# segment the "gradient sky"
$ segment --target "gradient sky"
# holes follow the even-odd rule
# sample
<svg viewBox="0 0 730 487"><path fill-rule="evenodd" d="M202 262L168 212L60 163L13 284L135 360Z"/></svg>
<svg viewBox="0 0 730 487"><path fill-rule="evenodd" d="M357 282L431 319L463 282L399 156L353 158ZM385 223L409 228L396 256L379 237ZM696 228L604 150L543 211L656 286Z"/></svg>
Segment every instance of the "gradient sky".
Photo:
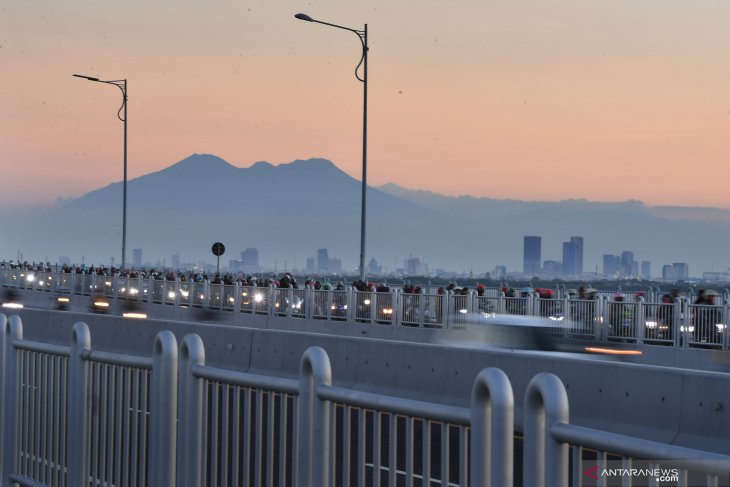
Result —
<svg viewBox="0 0 730 487"><path fill-rule="evenodd" d="M60 197L77 196L122 178L122 123L115 119L121 96L116 88L71 77L72 73L129 81L129 178L159 170L193 153L213 153L242 168L262 159L276 164L309 157L325 157L359 180L361 170L362 86L352 75L361 50L355 34L297 20L292 15L301 11L319 19L356 28L369 25L369 184L391 183L443 193L536 200L579 198L602 201L638 199L650 204L730 207L730 4L727 0L479 1L330 0L326 1L141 0L119 1L81 0L8 0L0 4L0 160L3 187L0 204L7 207L49 203Z"/></svg>

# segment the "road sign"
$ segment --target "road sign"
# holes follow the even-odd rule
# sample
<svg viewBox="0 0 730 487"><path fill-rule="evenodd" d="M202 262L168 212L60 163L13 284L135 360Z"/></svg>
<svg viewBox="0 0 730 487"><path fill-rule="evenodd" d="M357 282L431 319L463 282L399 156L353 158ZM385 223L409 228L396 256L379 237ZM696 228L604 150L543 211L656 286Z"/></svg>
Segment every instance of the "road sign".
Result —
<svg viewBox="0 0 730 487"><path fill-rule="evenodd" d="M223 255L225 251L225 247L223 243L219 242L217 242L213 244L212 249L212 253L216 256L220 257L219 256Z"/></svg>

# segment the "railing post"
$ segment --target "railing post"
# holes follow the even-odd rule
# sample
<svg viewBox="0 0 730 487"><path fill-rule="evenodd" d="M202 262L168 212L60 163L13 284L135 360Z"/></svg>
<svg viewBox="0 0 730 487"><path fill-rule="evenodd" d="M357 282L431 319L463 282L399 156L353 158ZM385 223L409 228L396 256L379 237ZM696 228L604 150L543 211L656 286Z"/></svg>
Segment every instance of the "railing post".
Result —
<svg viewBox="0 0 730 487"><path fill-rule="evenodd" d="M319 399L317 391L318 387L324 385L331 385L332 373L329 359L325 350L318 346L308 347L303 355L300 365L299 391L298 442L298 487L329 487L330 433L330 401Z"/></svg>
<svg viewBox="0 0 730 487"><path fill-rule="evenodd" d="M193 370L193 366L203 366L205 362L205 352L202 340L197 334L190 334L183 338L180 352L178 402L179 406L178 417L178 431L179 447L177 451L177 473L176 478L180 487L195 487L202 484L203 427L204 417L203 398L204 380L195 376Z"/></svg>
<svg viewBox="0 0 730 487"><path fill-rule="evenodd" d="M728 327L728 321L730 318L730 308L728 304L727 300L723 300L722 313L722 325L725 327L721 330L722 332L722 349L727 351L729 342L727 337Z"/></svg>
<svg viewBox="0 0 730 487"><path fill-rule="evenodd" d="M204 280L203 283L203 303L201 303L203 308L208 309L209 309L210 305L210 283L208 280Z"/></svg>
<svg viewBox="0 0 730 487"><path fill-rule="evenodd" d="M646 311L644 299L643 297L639 297L636 306L636 316L634 316L635 337L637 345L644 343L645 333L645 327L646 321L645 317Z"/></svg>
<svg viewBox="0 0 730 487"><path fill-rule="evenodd" d="M438 295L438 297L441 301L440 311L441 311L439 318L442 328L447 328L448 324L450 308L449 291L444 291L443 294Z"/></svg>
<svg viewBox="0 0 730 487"><path fill-rule="evenodd" d="M418 305L418 325L420 328L424 328L426 324L426 296L423 289L422 289L415 295L418 300L417 307ZM441 317L436 317L435 321L437 322L441 320ZM436 299L439 299L438 294Z"/></svg>
<svg viewBox="0 0 730 487"><path fill-rule="evenodd" d="M314 294L312 286L306 285L304 292L304 302L305 318L312 319L313 315L314 303ZM348 322L350 319L350 311L349 306L347 312Z"/></svg>
<svg viewBox="0 0 730 487"><path fill-rule="evenodd" d="M682 347L689 348L689 342L692 337L692 332L690 332L690 328L693 324L692 313L693 311L691 307L692 300L686 297L681 303L682 310L681 315L682 322L679 329L681 330L683 327L684 331L681 333L682 337Z"/></svg>
<svg viewBox="0 0 730 487"><path fill-rule="evenodd" d="M171 487L175 486L177 437L176 425L177 420L178 358L178 350L176 338L171 331L161 331L156 336L153 352L153 365L150 398L151 409L150 414L150 444L149 459L150 471L149 476L151 485Z"/></svg>
<svg viewBox="0 0 730 487"><path fill-rule="evenodd" d="M357 304L356 299L357 295L354 290L352 286L348 286L347 291L347 312L346 310L347 321L350 322L354 321L358 317L356 312L357 308Z"/></svg>
<svg viewBox="0 0 730 487"><path fill-rule="evenodd" d="M112 283L112 298L114 302L118 302L117 301L119 297L118 280L118 273L113 274L111 281Z"/></svg>
<svg viewBox="0 0 730 487"><path fill-rule="evenodd" d="M154 303L155 280L151 273L147 278L147 285L146 302L150 305ZM147 308L151 310L151 305ZM142 292L142 290L139 291Z"/></svg>
<svg viewBox="0 0 730 487"><path fill-rule="evenodd" d="M332 291L333 290L329 289L324 292L326 292L325 307L325 315L327 320L331 320L332 318L332 302L333 304L332 296Z"/></svg>
<svg viewBox="0 0 730 487"><path fill-rule="evenodd" d="M524 485L539 487L561 487L568 484L568 461L569 445L552 439L551 428L557 422L568 423L569 419L569 407L567 395L564 386L558 377L550 373L543 372L536 375L530 382L525 393L524 411L524 434L523 479Z"/></svg>
<svg viewBox="0 0 730 487"><path fill-rule="evenodd" d="M274 316L276 311L275 302L276 294L274 285L270 284L267 288L267 297L266 301L268 306L267 307L267 316Z"/></svg>
<svg viewBox="0 0 730 487"><path fill-rule="evenodd" d="M682 344L681 328L682 316L682 301L680 297L676 297L673 304L672 322L670 324L672 332L672 336L673 342L674 347L680 347Z"/></svg>
<svg viewBox="0 0 730 487"><path fill-rule="evenodd" d="M91 349L91 339L88 326L82 322L77 322L73 327L69 361L68 382L69 393L68 398L67 423L68 484L71 487L80 487L88 485L88 455L87 432L87 415L89 410L88 377L88 363L83 356L84 352Z"/></svg>
<svg viewBox="0 0 730 487"><path fill-rule="evenodd" d="M402 326L401 312L402 308L401 299L402 293L398 290L392 289L390 290L391 298L391 324L394 326Z"/></svg>
<svg viewBox="0 0 730 487"><path fill-rule="evenodd" d="M471 399L471 485L483 487L512 487L513 481L514 403L513 391L508 377L502 370L495 368L486 368L479 373L473 384Z"/></svg>
<svg viewBox="0 0 730 487"><path fill-rule="evenodd" d="M10 476L14 472L16 465L16 436L17 427L16 416L16 400L17 396L16 385L16 353L14 341L23 339L22 321L16 314L8 319L4 314L0 314L0 325L2 325L2 336L1 340L2 352L2 404L0 404L0 455L0 482L5 486L11 485Z"/></svg>
<svg viewBox="0 0 730 487"><path fill-rule="evenodd" d="M240 281L236 280L234 284L234 298L233 309L234 313L241 313L241 309L242 287Z"/></svg>

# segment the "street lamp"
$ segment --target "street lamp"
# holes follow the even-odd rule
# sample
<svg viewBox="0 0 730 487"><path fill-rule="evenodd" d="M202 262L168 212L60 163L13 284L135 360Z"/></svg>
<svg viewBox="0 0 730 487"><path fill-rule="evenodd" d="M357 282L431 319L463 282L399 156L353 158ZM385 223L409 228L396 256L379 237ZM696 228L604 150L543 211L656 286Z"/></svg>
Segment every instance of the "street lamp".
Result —
<svg viewBox="0 0 730 487"><path fill-rule="evenodd" d="M362 55L360 61L355 69L355 75L358 80L363 83L363 129L362 162L361 217L360 269L360 279L365 280L365 250L366 228L366 205L367 173L367 68L367 56L368 52L367 31L367 24L364 24L364 30L358 30L322 21L316 20L307 15L302 13L297 13L294 18L302 20L321 24L349 31L356 34L362 45ZM361 66L363 66L363 75L361 78L358 72Z"/></svg>
<svg viewBox="0 0 730 487"><path fill-rule="evenodd" d="M123 161L123 217L122 240L122 251L121 270L125 269L126 259L126 231L127 209L127 98L127 80L100 80L99 78L76 74L72 75L74 76L96 82L114 85L119 88L122 94L122 104L117 113L118 118L124 122L124 138Z"/></svg>

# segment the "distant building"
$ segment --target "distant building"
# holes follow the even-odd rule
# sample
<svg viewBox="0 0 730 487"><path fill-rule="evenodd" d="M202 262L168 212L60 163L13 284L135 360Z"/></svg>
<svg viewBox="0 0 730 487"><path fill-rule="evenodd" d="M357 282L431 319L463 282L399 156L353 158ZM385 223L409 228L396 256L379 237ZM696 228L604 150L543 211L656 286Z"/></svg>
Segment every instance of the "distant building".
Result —
<svg viewBox="0 0 730 487"><path fill-rule="evenodd" d="M366 267L366 272L367 274L376 275L381 275L382 273L382 266L378 263L376 259L372 258L371 258L367 266Z"/></svg>
<svg viewBox="0 0 730 487"><path fill-rule="evenodd" d="M59 264L62 265L70 265L71 263L71 261L69 257L67 256L60 256L59 259Z"/></svg>
<svg viewBox="0 0 730 487"><path fill-rule="evenodd" d="M689 271L687 263L674 263L670 265L668 263L662 267L662 279L671 281L676 280L684 280L689 278Z"/></svg>
<svg viewBox="0 0 730 487"><path fill-rule="evenodd" d="M563 250L562 273L567 276L579 276L583 271L583 237L577 236L571 236L569 241L563 243Z"/></svg>
<svg viewBox="0 0 730 487"><path fill-rule="evenodd" d="M341 274L342 270L342 268L341 259L337 258L330 258L328 264L329 273L332 274Z"/></svg>
<svg viewBox="0 0 730 487"><path fill-rule="evenodd" d="M404 271L406 275L415 276L423 276L428 275L428 265L423 262L420 257L409 257L409 258L405 260Z"/></svg>
<svg viewBox="0 0 730 487"><path fill-rule="evenodd" d="M173 269L180 269L180 258L179 254L173 254L171 260L171 265Z"/></svg>
<svg viewBox="0 0 730 487"><path fill-rule="evenodd" d="M678 280L682 280L690 278L689 277L689 271L688 264L684 263L673 263L672 265L676 271L677 277Z"/></svg>
<svg viewBox="0 0 730 487"><path fill-rule="evenodd" d="M730 282L730 272L703 272L702 278L704 281L721 282Z"/></svg>
<svg viewBox="0 0 730 487"><path fill-rule="evenodd" d="M306 260L306 273L311 275L312 274L316 274L317 270L316 265L316 261L315 257L308 257Z"/></svg>
<svg viewBox="0 0 730 487"><path fill-rule="evenodd" d="M322 274L327 274L329 271L329 261L328 250L325 248L317 250L317 273Z"/></svg>
<svg viewBox="0 0 730 487"><path fill-rule="evenodd" d="M563 265L561 262L552 260L546 260L543 264L543 273L548 276L551 277L559 276L563 270Z"/></svg>
<svg viewBox="0 0 730 487"><path fill-rule="evenodd" d="M649 261L642 261L641 264L641 272L640 274L642 279L646 280L650 280L651 278L651 265Z"/></svg>
<svg viewBox="0 0 730 487"><path fill-rule="evenodd" d="M504 265L497 265L494 270L493 275L492 273L492 278L497 279L503 279L506 277L507 273L507 267Z"/></svg>
<svg viewBox="0 0 730 487"><path fill-rule="evenodd" d="M603 254L603 275L606 277L617 277L621 272L621 260L619 256L608 254Z"/></svg>
<svg viewBox="0 0 730 487"><path fill-rule="evenodd" d="M634 275L634 256L633 252L629 251L623 251L621 254L620 260L621 270L620 268L621 274L625 277L630 277Z"/></svg>
<svg viewBox="0 0 730 487"><path fill-rule="evenodd" d="M525 236L523 242L523 271L528 274L535 275L539 274L541 261L541 236Z"/></svg>
<svg viewBox="0 0 730 487"><path fill-rule="evenodd" d="M142 266L142 249L137 248L139 249L133 249L132 252L132 266L136 268L141 268Z"/></svg>
<svg viewBox="0 0 730 487"><path fill-rule="evenodd" d="M254 248L247 248L240 254L241 266L241 271L247 274L253 274L261 272L262 268L259 261L259 253L258 249Z"/></svg>

